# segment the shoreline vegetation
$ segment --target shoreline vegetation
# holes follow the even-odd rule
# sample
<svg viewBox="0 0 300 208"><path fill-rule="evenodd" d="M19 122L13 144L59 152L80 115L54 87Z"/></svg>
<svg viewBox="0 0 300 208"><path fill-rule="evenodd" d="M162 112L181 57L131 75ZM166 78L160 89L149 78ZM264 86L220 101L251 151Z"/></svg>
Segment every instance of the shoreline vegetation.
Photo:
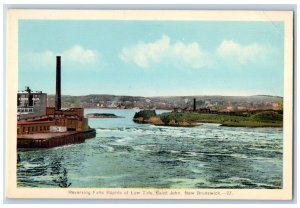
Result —
<svg viewBox="0 0 300 208"><path fill-rule="evenodd" d="M160 114L156 114L155 110L141 110L134 115L133 120L134 122L144 124L150 124L158 126L186 127L193 127L201 125L201 123L214 123L221 124L221 126L236 127L249 127L253 128L260 127L283 127L283 115L282 111L267 110L256 112L248 112L228 114L220 113L209 113L187 112L173 112L175 111Z"/></svg>

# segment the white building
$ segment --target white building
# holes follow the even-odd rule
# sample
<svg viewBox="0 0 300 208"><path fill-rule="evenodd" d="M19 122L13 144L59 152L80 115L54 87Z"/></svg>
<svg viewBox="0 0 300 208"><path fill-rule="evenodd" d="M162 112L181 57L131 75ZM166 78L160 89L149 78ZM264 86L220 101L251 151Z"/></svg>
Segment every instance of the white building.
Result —
<svg viewBox="0 0 300 208"><path fill-rule="evenodd" d="M46 93L42 93L42 91L31 91L30 87L25 87L25 91L19 91L17 95L18 118L19 119L33 118L34 117L46 115L47 98L47 94Z"/></svg>

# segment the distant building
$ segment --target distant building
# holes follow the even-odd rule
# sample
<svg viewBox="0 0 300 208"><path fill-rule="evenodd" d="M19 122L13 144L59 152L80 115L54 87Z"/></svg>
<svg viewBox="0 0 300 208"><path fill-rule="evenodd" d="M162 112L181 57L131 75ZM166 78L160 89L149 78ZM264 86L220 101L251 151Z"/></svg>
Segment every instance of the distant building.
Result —
<svg viewBox="0 0 300 208"><path fill-rule="evenodd" d="M247 109L247 107L243 106L238 106L237 109L239 111L246 111Z"/></svg>
<svg viewBox="0 0 300 208"><path fill-rule="evenodd" d="M33 91L27 86L26 86L24 91L19 91L17 95L17 100L18 116L18 120L22 119L26 119L41 116L46 115L47 98L47 94L42 92L43 91Z"/></svg>
<svg viewBox="0 0 300 208"><path fill-rule="evenodd" d="M274 110L278 110L282 109L282 105L278 102L273 102L272 105L272 109Z"/></svg>
<svg viewBox="0 0 300 208"><path fill-rule="evenodd" d="M174 108L173 111L174 112L180 113L183 112L183 109L179 108Z"/></svg>
<svg viewBox="0 0 300 208"><path fill-rule="evenodd" d="M201 108L197 111L200 113L211 113L211 112L210 108Z"/></svg>
<svg viewBox="0 0 300 208"><path fill-rule="evenodd" d="M233 112L234 111L234 107L230 105L231 106L227 106L226 109L227 112Z"/></svg>

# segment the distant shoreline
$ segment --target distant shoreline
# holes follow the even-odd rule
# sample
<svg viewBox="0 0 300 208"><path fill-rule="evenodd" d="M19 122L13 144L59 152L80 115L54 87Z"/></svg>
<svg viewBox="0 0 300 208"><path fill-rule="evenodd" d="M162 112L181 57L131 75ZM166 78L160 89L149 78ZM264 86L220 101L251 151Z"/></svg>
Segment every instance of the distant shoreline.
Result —
<svg viewBox="0 0 300 208"><path fill-rule="evenodd" d="M163 97L159 96L155 97L142 97L126 96L104 95L89 95L87 96L62 96L62 106L66 108L79 107L87 108L120 109L151 109L172 110L176 109L189 110L193 110L194 101L196 103L197 109L208 108L212 111L231 111L263 110L272 109L274 110L283 109L283 97L267 96L193 96L167 96ZM55 106L55 96L48 96L48 106Z"/></svg>
<svg viewBox="0 0 300 208"><path fill-rule="evenodd" d="M176 98L185 97L189 98L198 97L274 97L283 98L283 96L277 95L266 95L262 94L258 95L222 95L218 94L206 95L168 95L154 96L150 96L132 95L127 95L109 94L84 94L82 95L62 95L64 98L64 96L69 97L77 97L96 96L105 96L124 97L130 97L149 98L169 98L173 97ZM55 96L55 94L48 94L48 96ZM23 90L18 90L21 91Z"/></svg>

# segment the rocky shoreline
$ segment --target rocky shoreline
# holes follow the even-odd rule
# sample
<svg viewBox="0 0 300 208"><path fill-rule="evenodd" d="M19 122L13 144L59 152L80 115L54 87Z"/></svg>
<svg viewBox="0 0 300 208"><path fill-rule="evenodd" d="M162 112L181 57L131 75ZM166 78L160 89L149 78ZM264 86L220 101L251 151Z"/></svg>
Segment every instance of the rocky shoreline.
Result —
<svg viewBox="0 0 300 208"><path fill-rule="evenodd" d="M91 114L86 114L86 117L89 118L124 118L119 116L118 116L114 114L108 113L89 113Z"/></svg>
<svg viewBox="0 0 300 208"><path fill-rule="evenodd" d="M179 127L193 127L201 125L202 124L197 124L189 122L188 122L184 120L179 121L174 118L175 119L169 119L167 120L163 118L159 115L156 115L156 112L152 110L143 110L137 113L136 113L133 119L134 122L144 124L150 124L158 126L162 126Z"/></svg>

